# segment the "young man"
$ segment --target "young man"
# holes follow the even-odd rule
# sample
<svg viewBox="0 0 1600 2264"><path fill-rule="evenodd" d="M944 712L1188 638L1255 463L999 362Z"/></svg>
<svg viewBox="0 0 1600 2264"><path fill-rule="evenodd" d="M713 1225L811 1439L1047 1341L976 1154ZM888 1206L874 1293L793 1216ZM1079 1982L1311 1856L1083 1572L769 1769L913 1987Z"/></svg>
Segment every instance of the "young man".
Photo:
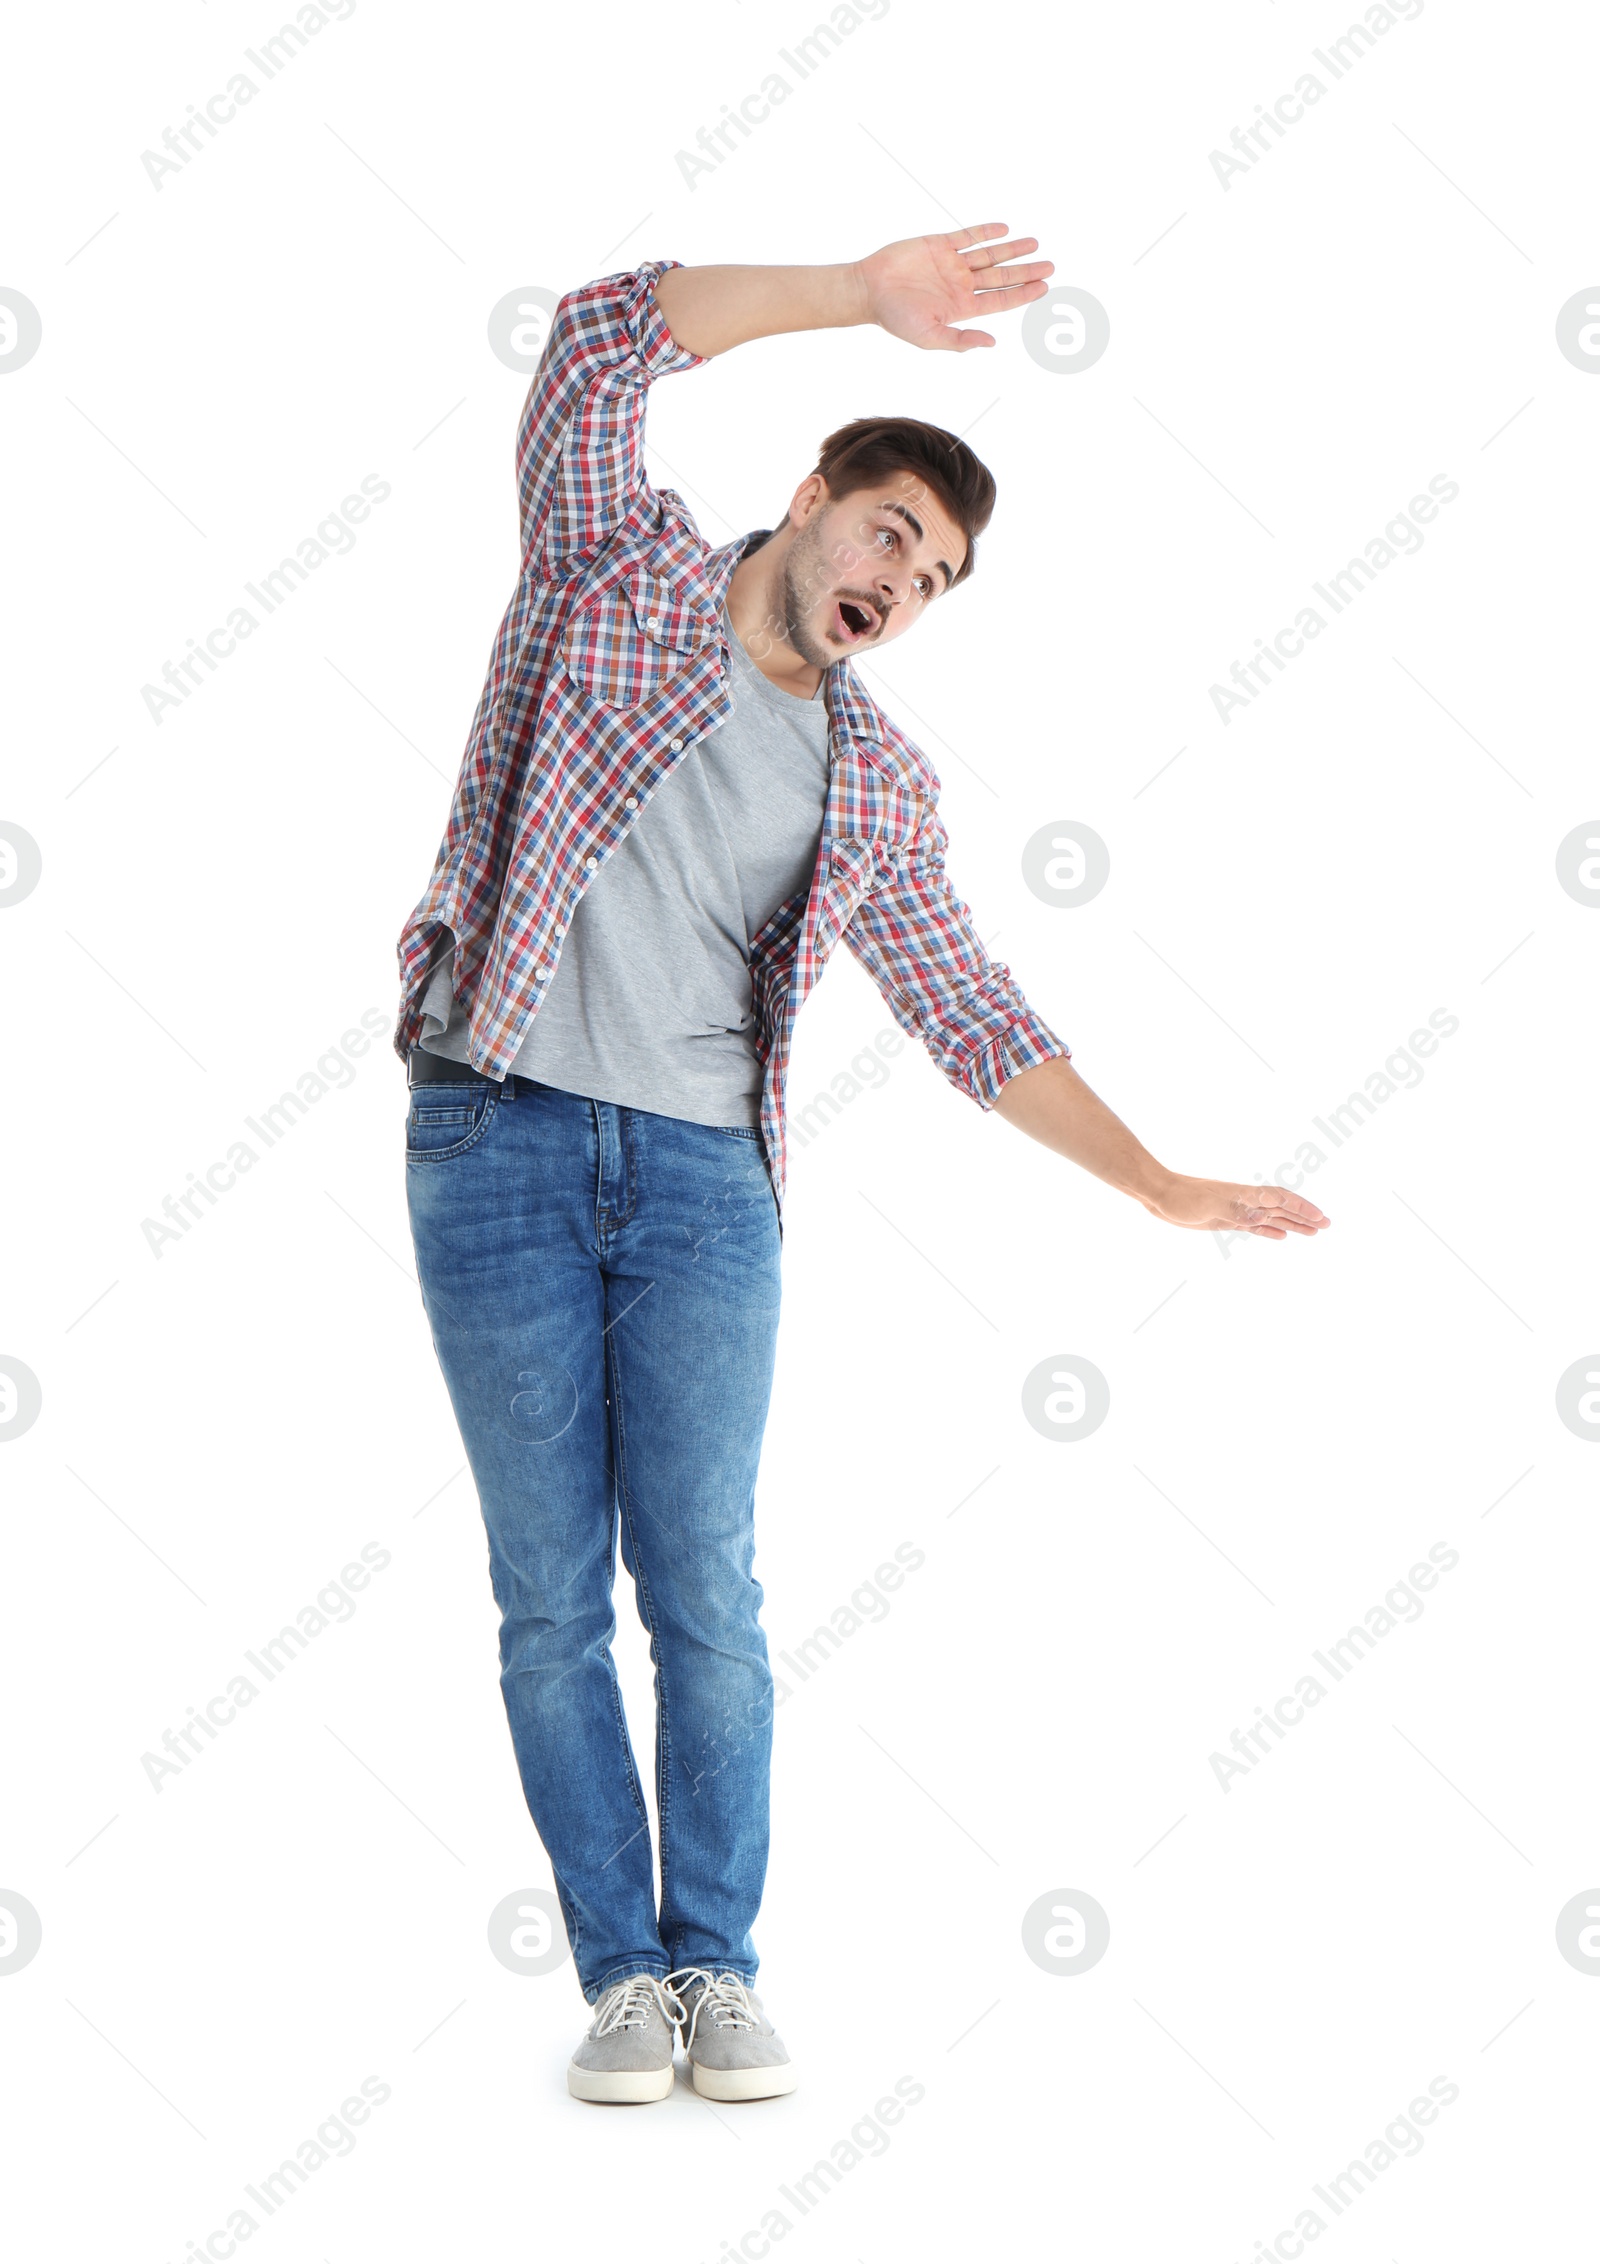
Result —
<svg viewBox="0 0 1600 2264"><path fill-rule="evenodd" d="M517 433L523 569L494 648L433 879L399 941L403 994L395 1047L409 1063L408 1194L423 1299L487 1523L506 1707L526 1800L548 1854L592 2023L567 2073L577 2098L637 2102L669 2093L679 2029L697 2090L724 2101L790 2091L796 2074L751 1985L767 1852L772 1690L753 1568L753 1491L773 1369L785 1163L785 1077L796 1013L841 939L957 1088L1175 1225L1284 1237L1328 1222L1292 1192L1179 1177L1159 1165L1068 1065L1067 1050L983 949L945 873L937 778L923 754L877 709L850 665L949 605L993 506L993 480L959 439L915 420L861 419L830 437L778 526L709 550L679 496L648 482L642 432L650 382L765 334L872 323L922 348L969 351L995 342L962 322L1037 299L1052 268L994 223L902 242L842 267L689 269L665 260L591 284L561 301ZM610 1651L618 1529L655 1665L659 1906L647 1815Z"/></svg>

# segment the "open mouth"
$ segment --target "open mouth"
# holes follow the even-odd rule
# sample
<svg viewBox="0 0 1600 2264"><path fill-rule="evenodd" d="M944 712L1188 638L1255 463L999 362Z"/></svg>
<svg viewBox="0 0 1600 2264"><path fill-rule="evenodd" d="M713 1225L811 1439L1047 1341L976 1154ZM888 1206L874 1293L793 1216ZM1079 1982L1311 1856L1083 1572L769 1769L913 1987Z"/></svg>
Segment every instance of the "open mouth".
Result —
<svg viewBox="0 0 1600 2264"><path fill-rule="evenodd" d="M859 601L843 599L836 602L835 617L835 634L843 643L852 644L861 641L875 632L878 626L878 617L874 609Z"/></svg>

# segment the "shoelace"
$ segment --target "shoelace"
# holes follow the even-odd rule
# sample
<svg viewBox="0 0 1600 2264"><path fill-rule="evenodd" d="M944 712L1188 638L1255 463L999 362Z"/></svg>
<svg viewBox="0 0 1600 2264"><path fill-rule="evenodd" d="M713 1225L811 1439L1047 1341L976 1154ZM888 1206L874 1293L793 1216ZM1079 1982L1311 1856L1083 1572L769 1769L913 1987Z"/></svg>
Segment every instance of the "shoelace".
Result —
<svg viewBox="0 0 1600 2264"><path fill-rule="evenodd" d="M593 2033L597 2038L620 2029L634 2029L647 2027L652 2002L670 2028L681 2023L684 2011L680 1998L670 1984L650 1975L637 1975L615 1986L594 2025Z"/></svg>
<svg viewBox="0 0 1600 2264"><path fill-rule="evenodd" d="M719 2029L757 2030L760 2020L747 1985L731 1972L716 1976L701 1968L685 1968L668 1975L666 1985L676 1994L696 1982L703 1984L693 2008L683 2040L685 2053L691 2048L700 2014L709 2008L713 2025Z"/></svg>

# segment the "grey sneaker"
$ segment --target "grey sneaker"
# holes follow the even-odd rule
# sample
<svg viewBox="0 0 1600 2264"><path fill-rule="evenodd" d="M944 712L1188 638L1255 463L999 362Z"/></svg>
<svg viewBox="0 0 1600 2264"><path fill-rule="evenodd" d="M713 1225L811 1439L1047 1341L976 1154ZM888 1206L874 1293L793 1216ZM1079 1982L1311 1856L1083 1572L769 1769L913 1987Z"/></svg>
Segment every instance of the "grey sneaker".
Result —
<svg viewBox="0 0 1600 2264"><path fill-rule="evenodd" d="M674 2087L673 2057L677 2023L683 2018L683 2006L674 1988L653 1976L640 1974L615 1984L598 1999L589 2030L568 2065L568 2089L575 2098L598 2103L644 2103L664 2099Z"/></svg>
<svg viewBox="0 0 1600 2264"><path fill-rule="evenodd" d="M786 2050L748 1984L729 1971L715 1976L704 1969L684 1968L669 1976L667 1985L679 1997L684 2050L689 2061L694 2087L702 2096L722 2101L745 2101L789 2094L797 2088L798 2077Z"/></svg>

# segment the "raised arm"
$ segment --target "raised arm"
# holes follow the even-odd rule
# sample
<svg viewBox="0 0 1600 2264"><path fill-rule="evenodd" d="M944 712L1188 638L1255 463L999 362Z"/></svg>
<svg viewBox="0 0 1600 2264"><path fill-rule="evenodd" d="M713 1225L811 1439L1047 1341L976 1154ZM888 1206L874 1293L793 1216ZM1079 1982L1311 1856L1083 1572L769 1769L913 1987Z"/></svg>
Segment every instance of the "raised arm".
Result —
<svg viewBox="0 0 1600 2264"><path fill-rule="evenodd" d="M1038 248L1036 238L1008 239L1005 223L989 223L893 243L857 262L817 266L681 266L660 278L654 296L673 337L684 350L706 359L756 338L795 331L874 324L922 349L963 351L996 344L989 332L957 326L1025 304L1043 295L1054 263L1023 258Z"/></svg>
<svg viewBox="0 0 1600 2264"><path fill-rule="evenodd" d="M561 298L518 424L516 455L524 569L554 575L568 558L604 540L649 488L644 456L644 424L649 387L659 376L696 366L698 360L673 337L654 298L654 288L671 262L644 262L636 270L591 282Z"/></svg>

